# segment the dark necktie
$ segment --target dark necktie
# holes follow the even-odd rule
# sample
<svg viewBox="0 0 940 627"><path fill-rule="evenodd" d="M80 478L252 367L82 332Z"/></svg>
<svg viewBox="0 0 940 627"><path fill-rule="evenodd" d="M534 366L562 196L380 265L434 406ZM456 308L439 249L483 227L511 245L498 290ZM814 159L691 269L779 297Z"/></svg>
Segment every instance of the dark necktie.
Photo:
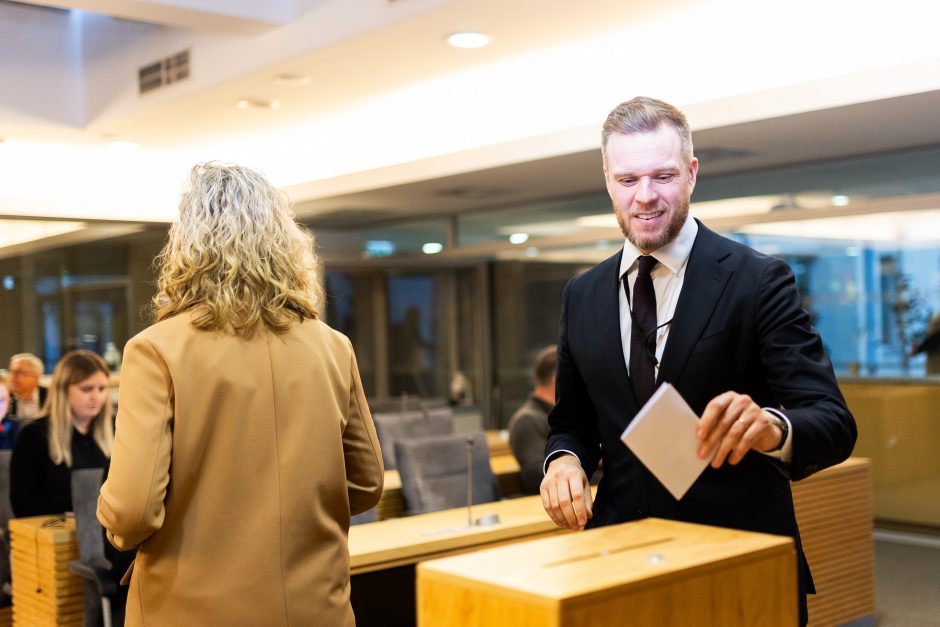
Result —
<svg viewBox="0 0 940 627"><path fill-rule="evenodd" d="M650 273L658 262L653 256L644 255L639 258L638 272L634 285L632 303L632 323L630 349L630 373L636 397L640 406L646 403L654 391L656 378L654 369L655 351L655 330L657 325L656 300L652 279Z"/></svg>

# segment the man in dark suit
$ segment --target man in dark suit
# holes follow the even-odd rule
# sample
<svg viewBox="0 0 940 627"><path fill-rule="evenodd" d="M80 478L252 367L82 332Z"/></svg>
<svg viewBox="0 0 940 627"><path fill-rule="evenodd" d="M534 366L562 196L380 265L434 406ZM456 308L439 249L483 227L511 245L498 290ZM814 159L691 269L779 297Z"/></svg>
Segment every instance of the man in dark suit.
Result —
<svg viewBox="0 0 940 627"><path fill-rule="evenodd" d="M625 239L624 250L570 281L564 293L558 348L557 402L549 417L550 429L541 493L544 506L557 525L573 529L610 524L652 516L792 536L797 545L801 619L805 623L805 593L813 591L812 580L801 550L789 483L847 458L855 444L856 426L837 385L829 359L796 290L793 274L785 263L715 234L688 214L698 168L685 115L665 102L637 97L614 108L603 127L602 144L606 185ZM675 499L620 440L621 434L656 386L669 381L699 416L700 458L716 451L710 465L680 501ZM604 475L593 503L587 479L603 459Z"/></svg>

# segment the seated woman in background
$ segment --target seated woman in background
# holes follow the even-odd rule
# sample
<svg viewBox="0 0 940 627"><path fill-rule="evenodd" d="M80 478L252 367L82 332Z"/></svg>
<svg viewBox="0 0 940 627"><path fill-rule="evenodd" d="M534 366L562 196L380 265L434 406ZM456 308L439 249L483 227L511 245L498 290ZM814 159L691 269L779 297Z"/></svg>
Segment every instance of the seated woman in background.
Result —
<svg viewBox="0 0 940 627"><path fill-rule="evenodd" d="M10 493L13 512L18 517L61 513L72 510L71 495L71 469L106 467L111 454L114 429L111 405L108 401L109 378L107 366L101 357L91 351L78 350L67 353L55 366L48 400L39 417L21 427L12 455L10 474Z"/></svg>

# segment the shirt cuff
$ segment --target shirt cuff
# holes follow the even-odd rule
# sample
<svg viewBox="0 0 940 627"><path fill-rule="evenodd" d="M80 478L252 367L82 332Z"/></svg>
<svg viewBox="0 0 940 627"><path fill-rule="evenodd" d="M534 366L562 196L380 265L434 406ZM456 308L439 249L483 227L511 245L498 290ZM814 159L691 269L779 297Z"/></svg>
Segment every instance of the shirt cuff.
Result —
<svg viewBox="0 0 940 627"><path fill-rule="evenodd" d="M573 456L578 460L579 464L581 463L577 455L571 451L564 449L560 449L554 451L548 455L543 463L543 477L547 472L547 468L550 462L562 454L569 454Z"/></svg>
<svg viewBox="0 0 940 627"><path fill-rule="evenodd" d="M773 408L763 408L761 409L778 417L786 422L788 426L787 435L782 447L778 450L774 451L762 452L762 454L788 464L792 458L792 447L793 427L787 416L778 410Z"/></svg>

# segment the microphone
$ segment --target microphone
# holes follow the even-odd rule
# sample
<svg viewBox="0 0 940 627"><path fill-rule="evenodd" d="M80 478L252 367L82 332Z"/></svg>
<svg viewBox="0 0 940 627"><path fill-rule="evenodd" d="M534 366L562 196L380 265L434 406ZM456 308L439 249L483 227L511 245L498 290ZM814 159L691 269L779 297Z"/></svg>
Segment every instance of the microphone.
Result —
<svg viewBox="0 0 940 627"><path fill-rule="evenodd" d="M472 478L473 468L472 459L474 444L474 439L471 435L466 438L467 448L467 514L468 528L473 527L472 512Z"/></svg>

